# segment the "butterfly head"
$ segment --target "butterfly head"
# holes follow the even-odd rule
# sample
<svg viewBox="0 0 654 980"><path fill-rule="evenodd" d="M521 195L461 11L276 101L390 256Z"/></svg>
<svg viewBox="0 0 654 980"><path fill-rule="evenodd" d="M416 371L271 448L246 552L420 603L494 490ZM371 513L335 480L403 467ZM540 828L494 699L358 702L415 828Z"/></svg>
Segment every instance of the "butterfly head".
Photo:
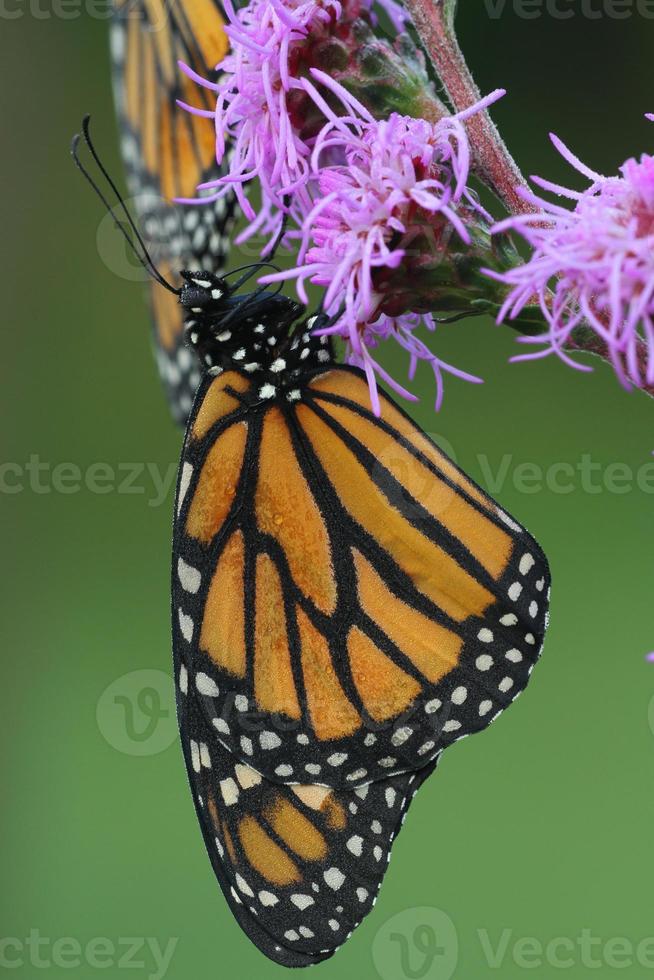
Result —
<svg viewBox="0 0 654 980"><path fill-rule="evenodd" d="M180 292L180 303L189 317L193 315L200 317L219 316L224 309L225 303L231 292L226 280L207 272L192 272L183 271L181 275L183 280Z"/></svg>

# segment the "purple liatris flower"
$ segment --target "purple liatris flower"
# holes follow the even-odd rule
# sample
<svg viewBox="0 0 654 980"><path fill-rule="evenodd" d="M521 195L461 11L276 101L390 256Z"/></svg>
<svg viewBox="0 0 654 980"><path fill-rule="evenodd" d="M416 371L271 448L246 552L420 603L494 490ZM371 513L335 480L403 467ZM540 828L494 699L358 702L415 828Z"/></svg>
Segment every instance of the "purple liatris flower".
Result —
<svg viewBox="0 0 654 980"><path fill-rule="evenodd" d="M311 204L306 187L311 175L309 162L315 137L326 121L315 103L308 95L301 81L317 63L326 63L332 71L343 71L357 85L374 86L375 74L367 62L365 69L357 60L364 50L368 52L368 63L374 54L383 83L398 97L397 63L400 56L392 44L380 41L377 47L371 46L372 28L378 21L377 13L383 11L399 34L407 15L397 0L253 0L236 11L231 0L225 1L231 51L217 67L220 74L217 82L206 81L181 61L180 67L192 80L216 93L215 113L179 102L189 112L215 120L217 162L227 168L220 177L199 186L200 197L183 203L208 204L233 190L250 224L236 242L241 242L258 232L271 240L261 254L266 254L278 234L284 213L291 216L291 227L300 223ZM428 80L420 84L414 63L405 78L405 98L409 106L416 103L421 113L438 111ZM258 182L262 200L257 214L245 191L253 179Z"/></svg>
<svg viewBox="0 0 654 980"><path fill-rule="evenodd" d="M379 339L393 338L410 353L412 373L418 359L430 360L437 376L440 400L442 370L477 380L444 364L413 334L425 317L414 316L419 304L411 274L413 261L420 261L421 255L414 256L411 242L431 231L434 245L455 236L464 244L471 242L461 211L487 218L468 187L470 148L462 120L499 98L502 92L495 93L465 113L433 123L393 113L388 120L378 121L336 81L314 69L311 76L340 101L344 113L337 115L309 80L301 81L328 121L315 140L311 160L315 202L303 221L300 253L297 268L263 278L263 283L296 278L300 298L307 303L306 281L325 287L324 310L335 319L329 332L342 336L348 343L350 360L366 368L374 403L378 410L374 380L376 372L404 396L408 393L382 371L369 352ZM427 325L433 327L433 320L426 316Z"/></svg>
<svg viewBox="0 0 654 980"><path fill-rule="evenodd" d="M252 221L256 213L244 193L244 185L254 179L260 181L263 203L259 224L266 224L275 207L283 207L286 196L301 194L309 174L310 149L292 118L292 92L301 88L297 76L300 72L304 46L308 39L314 44L325 38L342 13L342 4L337 0L253 0L240 10L235 10L230 0L225 0L224 7L229 20L226 30L231 43L231 51L218 66L221 76L217 83L207 82L185 65L179 65L193 80L215 92L217 100L215 115L217 162L222 163L231 142L231 154L228 175L200 187L214 190L213 197L204 197L198 202L205 204L233 189L245 214ZM191 112L211 117L215 114L183 104Z"/></svg>
<svg viewBox="0 0 654 980"><path fill-rule="evenodd" d="M290 211L295 218L310 205L305 187L310 175L309 162L313 138L325 121L302 87L301 78L307 75L319 50L331 39L362 16L372 19L372 0L253 0L236 11L231 0L225 0L225 9L229 22L226 28L231 44L230 52L217 67L221 74L217 83L207 82L182 62L179 67L196 82L216 92L216 109L213 113L180 103L190 113L213 117L215 122L217 163L225 161L230 146L228 173L199 187L200 191L212 191L213 195L201 197L200 203L205 204L233 190L245 214L253 224L242 238L258 231L274 233L281 221L280 211ZM253 179L260 184L262 202L258 216L246 195L245 188ZM397 26L402 22L401 10L394 0L381 0L380 6Z"/></svg>
<svg viewBox="0 0 654 980"><path fill-rule="evenodd" d="M537 349L512 360L536 359L553 353L578 370L592 370L576 362L570 355L583 335L585 349L594 349L610 358L619 379L626 388L654 384L654 157L644 154L639 160L629 159L614 177L604 177L583 165L555 135L550 138L565 160L590 181L590 186L580 193L536 177L533 182L542 189L575 202L573 209L555 204L530 191L523 196L539 209L536 213L514 216L498 224L492 231L514 231L522 235L534 250L528 262L502 273L488 271L489 275L511 287L497 322L518 317L525 307L538 303L547 324L545 334L520 338L523 343L537 345Z"/></svg>

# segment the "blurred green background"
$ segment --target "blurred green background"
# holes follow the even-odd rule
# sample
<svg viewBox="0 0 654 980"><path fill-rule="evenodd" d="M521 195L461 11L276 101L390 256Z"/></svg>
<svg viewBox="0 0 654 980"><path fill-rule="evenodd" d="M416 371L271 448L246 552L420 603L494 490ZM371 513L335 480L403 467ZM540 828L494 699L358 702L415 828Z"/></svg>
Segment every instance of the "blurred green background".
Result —
<svg viewBox="0 0 654 980"><path fill-rule="evenodd" d="M267 979L284 974L252 948L233 920L208 867L170 715L161 717L170 696L168 598L172 479L182 437L169 420L153 365L141 288L112 274L98 256L99 206L71 166L67 145L84 112L93 111L97 139L114 173L120 169L109 84L107 26L98 3L7 0L2 16L4 352L2 374L2 513L4 676L1 965L15 976L144 977ZM539 976L649 976L653 966L652 866L654 743L654 665L644 660L654 641L651 617L654 526L654 405L643 396L625 394L603 366L587 377L554 363L506 365L516 345L510 332L481 319L444 330L437 342L443 355L488 379L483 388L450 382L442 414L434 417L429 374L419 375L423 398L413 413L422 426L448 441L461 464L536 534L550 557L554 580L551 631L530 691L486 734L454 746L412 806L375 910L337 957L318 968L323 978L388 980ZM592 167L612 173L626 156L654 147L654 129L642 117L653 108L654 21L635 13L626 19L582 17L580 1L558 0L572 19L522 19L509 2L495 21L480 1L461 0L461 39L483 90L502 85L511 93L493 112L524 171L571 179L546 139L549 129L558 132ZM125 715L111 708L117 689L131 699L140 743L125 734ZM424 958L415 944L422 926L435 928L446 953ZM389 934L404 932L411 957L408 970ZM128 490L126 464L149 464ZM154 944L172 954L166 970L155 967ZM152 474L169 481L167 495L157 491ZM140 937L132 956L127 938Z"/></svg>

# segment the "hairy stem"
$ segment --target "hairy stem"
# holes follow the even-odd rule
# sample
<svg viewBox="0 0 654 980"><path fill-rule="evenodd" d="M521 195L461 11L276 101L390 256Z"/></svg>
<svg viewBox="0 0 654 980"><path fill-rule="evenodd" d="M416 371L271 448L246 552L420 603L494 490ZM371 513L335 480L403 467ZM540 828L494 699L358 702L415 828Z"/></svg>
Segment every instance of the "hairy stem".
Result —
<svg viewBox="0 0 654 980"><path fill-rule="evenodd" d="M410 13L419 36L444 86L454 108L458 112L465 110L480 99L480 93L462 54L453 28L451 8L444 0L404 0ZM476 156L477 168L481 176L513 215L535 210L520 197L517 191L518 187L526 187L526 182L501 137L488 112L484 111L470 118L466 124Z"/></svg>

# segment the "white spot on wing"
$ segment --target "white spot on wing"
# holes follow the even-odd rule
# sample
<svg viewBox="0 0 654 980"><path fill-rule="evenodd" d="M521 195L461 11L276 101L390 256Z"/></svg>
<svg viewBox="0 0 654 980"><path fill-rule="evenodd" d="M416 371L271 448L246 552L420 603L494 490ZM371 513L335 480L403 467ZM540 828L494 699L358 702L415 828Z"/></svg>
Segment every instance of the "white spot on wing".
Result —
<svg viewBox="0 0 654 980"><path fill-rule="evenodd" d="M523 528L519 525L507 514L499 508L497 508L498 515L503 522L512 530L516 533L522 534Z"/></svg>
<svg viewBox="0 0 654 980"><path fill-rule="evenodd" d="M520 560L519 565L519 571L521 575L526 575L535 564L535 560L530 553L525 553Z"/></svg>
<svg viewBox="0 0 654 980"><path fill-rule="evenodd" d="M184 590L192 594L196 594L200 588L201 580L201 573L197 569L185 562L183 558L179 557L177 570L180 583Z"/></svg>
<svg viewBox="0 0 654 980"><path fill-rule="evenodd" d="M405 726L394 732L391 738L391 741L394 746L399 746L408 740L413 733L413 729L409 726Z"/></svg>
<svg viewBox="0 0 654 980"><path fill-rule="evenodd" d="M226 805L229 806L236 804L239 796L239 790L235 780L229 777L219 782L220 788L223 799Z"/></svg>
<svg viewBox="0 0 654 980"><path fill-rule="evenodd" d="M339 889L345 880L345 876L337 867L332 867L324 872L323 877L327 885L335 891Z"/></svg>
<svg viewBox="0 0 654 980"><path fill-rule="evenodd" d="M259 741L262 749L270 750L279 747L281 744L281 740L277 734L267 731L262 731L259 736Z"/></svg>
<svg viewBox="0 0 654 980"><path fill-rule="evenodd" d="M314 899L310 896L302 894L293 894L290 898L291 902L297 907L302 911L315 903Z"/></svg>
<svg viewBox="0 0 654 980"><path fill-rule="evenodd" d="M243 789L249 789L261 783L262 779L261 775L249 766L242 764L237 764L235 767L235 773L238 781Z"/></svg>
<svg viewBox="0 0 654 980"><path fill-rule="evenodd" d="M218 687L214 680L205 673L199 671L196 675L196 688L200 694L210 697L217 697L220 692Z"/></svg>
<svg viewBox="0 0 654 980"><path fill-rule="evenodd" d="M179 487L177 511L179 515L193 474L193 468L191 464L185 461L182 468Z"/></svg>
<svg viewBox="0 0 654 980"><path fill-rule="evenodd" d="M192 618L184 613L180 607L178 611L179 619L179 624L182 635L186 641L190 643L193 635L194 625Z"/></svg>
<svg viewBox="0 0 654 980"><path fill-rule="evenodd" d="M248 884L242 876L237 872L235 876L235 879L237 886L241 892L249 897L254 897L254 893Z"/></svg>

